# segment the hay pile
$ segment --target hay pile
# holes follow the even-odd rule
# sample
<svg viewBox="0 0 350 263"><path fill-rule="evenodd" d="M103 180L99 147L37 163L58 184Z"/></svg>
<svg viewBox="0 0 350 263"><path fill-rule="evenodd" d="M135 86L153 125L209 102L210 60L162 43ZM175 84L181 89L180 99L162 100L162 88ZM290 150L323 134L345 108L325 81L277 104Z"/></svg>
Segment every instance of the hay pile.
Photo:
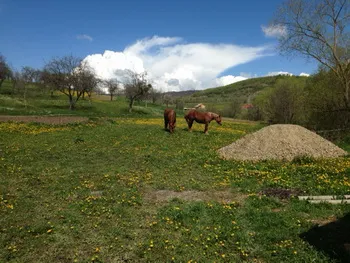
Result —
<svg viewBox="0 0 350 263"><path fill-rule="evenodd" d="M247 160L256 161L272 159L279 160L293 160L294 157L307 156L317 158L332 158L346 155L348 153L329 141L303 127L296 125L277 124L275 125L268 126L254 133L249 134L233 143L218 150L219 155L224 159Z"/></svg>

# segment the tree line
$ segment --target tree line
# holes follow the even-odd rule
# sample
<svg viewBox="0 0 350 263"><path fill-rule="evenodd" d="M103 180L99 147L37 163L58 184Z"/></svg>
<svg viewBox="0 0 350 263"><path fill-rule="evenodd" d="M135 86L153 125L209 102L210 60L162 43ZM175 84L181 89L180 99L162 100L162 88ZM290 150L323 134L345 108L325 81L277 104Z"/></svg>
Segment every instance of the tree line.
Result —
<svg viewBox="0 0 350 263"><path fill-rule="evenodd" d="M349 30L350 24L350 1L346 0L287 0L278 8L270 25L282 29L284 33L279 38L279 50L283 55L292 56L301 56L318 62L319 66L317 73L310 77L301 80L293 79L279 81L273 88L267 89L256 95L252 102L254 106L248 112L249 117L253 119L264 119L276 123L295 123L310 127L316 130L325 129L350 129L350 34Z"/></svg>
<svg viewBox="0 0 350 263"><path fill-rule="evenodd" d="M117 75L109 79L105 80L98 78L93 68L85 61L77 57L70 55L51 59L42 69L36 69L28 66L24 67L19 71L12 70L4 56L0 54L0 89L4 80L8 79L12 81L14 91L22 94L25 100L28 88L34 85L42 89L50 92L51 96L58 92L67 96L69 109L74 110L78 101L86 96L91 100L92 92L103 93L108 93L111 101L118 94L122 92L129 102L129 111L132 111L134 102L141 99L150 98L154 101L161 97L161 92L155 90L150 82L147 78L147 72L137 73L130 70L124 70L123 80L118 80Z"/></svg>

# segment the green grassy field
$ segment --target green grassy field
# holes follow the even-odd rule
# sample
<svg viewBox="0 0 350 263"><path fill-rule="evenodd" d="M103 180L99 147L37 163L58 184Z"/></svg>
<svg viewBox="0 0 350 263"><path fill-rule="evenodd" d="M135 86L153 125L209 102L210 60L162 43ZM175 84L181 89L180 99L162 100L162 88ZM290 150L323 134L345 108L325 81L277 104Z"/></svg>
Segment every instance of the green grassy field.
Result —
<svg viewBox="0 0 350 263"><path fill-rule="evenodd" d="M107 113L110 105L101 107L107 110L89 116L106 115L110 118L92 118L86 123L56 126L31 123L0 123L0 262L333 262L346 262L348 255L343 246L344 242L350 243L348 239L350 205L312 204L292 198L282 198L288 191L304 194L326 194L337 195L350 194L350 159L314 160L307 158L300 158L290 162L267 161L258 163L219 160L216 150L263 126L256 123L224 122L222 127L211 123L208 137L203 134L203 126L194 123L194 131L190 134L186 129L185 122L179 112L177 127L173 136L164 130L162 119L159 115L160 108L149 114L145 113L146 118L135 115L113 118L113 114ZM329 222L347 222L326 232L322 249L315 245L315 238L307 238L309 234L318 224L327 228ZM342 147L348 149L349 143L342 142Z"/></svg>
<svg viewBox="0 0 350 263"><path fill-rule="evenodd" d="M129 117L142 116L146 117L150 115L161 116L163 112L161 107L152 104L148 104L148 107L144 107L146 103L136 103L133 112L129 114L128 105L124 98L118 98L110 102L107 96L94 97L91 102L87 99L78 101L76 106L76 110L68 110L68 99L62 95L51 98L47 96L40 98L30 98L25 101L22 98L5 96L0 94L0 114L3 115L69 115L76 116L99 117L114 117L118 116Z"/></svg>
<svg viewBox="0 0 350 263"><path fill-rule="evenodd" d="M29 85L25 99L21 92L12 95L13 91L12 82L5 80L0 89L0 115L61 115L84 116L93 118L96 117L136 117L141 116L145 117L150 116L161 116L163 113L164 107L150 103L147 103L147 108L145 102L136 102L132 113L129 112L128 103L123 96L115 96L111 102L110 100L110 96L93 94L91 100L86 96L78 101L75 110L69 110L69 104L68 97L61 93L55 92L51 98L49 91L43 91L38 87Z"/></svg>

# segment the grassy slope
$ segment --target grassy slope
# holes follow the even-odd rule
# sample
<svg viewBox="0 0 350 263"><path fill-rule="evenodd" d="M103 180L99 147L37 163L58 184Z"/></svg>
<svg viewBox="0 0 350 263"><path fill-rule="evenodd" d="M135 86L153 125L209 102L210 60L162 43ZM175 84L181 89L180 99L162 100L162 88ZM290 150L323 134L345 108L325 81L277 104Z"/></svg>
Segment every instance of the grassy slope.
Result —
<svg viewBox="0 0 350 263"><path fill-rule="evenodd" d="M273 87L278 80L283 79L287 80L293 78L302 78L304 77L290 76L285 76L281 75L279 76L263 77L257 78L253 78L220 87L206 89L201 91L198 91L191 95L183 97L184 101L186 102L186 106L193 106L193 103L203 103L207 105L214 106L219 109L222 109L226 105L230 104L233 100L238 99L243 102L246 102L253 97L260 91L264 89L269 87Z"/></svg>
<svg viewBox="0 0 350 263"><path fill-rule="evenodd" d="M184 119L179 118L175 134L171 135L163 130L162 118L148 118L134 119L98 120L83 124L58 126L6 123L0 125L0 262L172 262L284 262L329 262L333 256L312 247L300 235L309 231L315 224L327 222L331 218L341 218L350 213L350 207L345 205L310 204L293 199L289 200L260 196L260 192L267 188L297 189L307 194L350 194L350 163L348 158L340 158L333 160L299 160L293 163L274 162L246 163L220 160L215 151L240 137L261 127L253 123L224 122L223 126L210 125L210 136L202 134L203 126L195 124L193 133L187 132ZM146 199L158 190L172 190L181 193L188 191L204 191L208 193L218 193L225 191L232 194L230 201L219 202L212 200L201 201L176 199L161 205L154 199ZM332 239L328 235L327 244L330 251L341 239L336 236Z"/></svg>

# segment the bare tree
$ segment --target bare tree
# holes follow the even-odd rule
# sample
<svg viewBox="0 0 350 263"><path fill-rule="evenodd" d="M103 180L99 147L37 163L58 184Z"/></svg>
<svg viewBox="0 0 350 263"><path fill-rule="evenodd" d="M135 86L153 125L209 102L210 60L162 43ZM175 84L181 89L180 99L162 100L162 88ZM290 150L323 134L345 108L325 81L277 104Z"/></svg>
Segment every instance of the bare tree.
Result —
<svg viewBox="0 0 350 263"><path fill-rule="evenodd" d="M74 70L75 81L74 85L74 89L78 92L82 92L83 99L86 92L88 96L91 104L91 100L92 94L97 88L99 82L100 84L100 80L96 77L94 70L88 65L88 63L83 61L79 66L79 67Z"/></svg>
<svg viewBox="0 0 350 263"><path fill-rule="evenodd" d="M21 71L17 71L12 74L12 79L14 93L15 92L23 97L25 107L27 108L27 100L28 88L29 86L34 84L35 83L36 85L40 84L41 72L41 71L28 66L24 66Z"/></svg>
<svg viewBox="0 0 350 263"><path fill-rule="evenodd" d="M66 95L69 99L69 107L72 111L74 109L76 104L85 92L91 91L95 88L97 84L97 80L94 73L87 63L82 61L82 60L73 56L66 56L61 58L55 58L45 65L44 71L45 73L43 77L44 82L53 87L60 92Z"/></svg>
<svg viewBox="0 0 350 263"><path fill-rule="evenodd" d="M148 83L147 77L147 73L146 72L138 74L138 73L133 72L129 71L129 75L125 84L124 85L126 98L129 100L129 112L131 112L133 107L134 101L137 99L141 98L147 94L150 90L152 87L152 85Z"/></svg>
<svg viewBox="0 0 350 263"><path fill-rule="evenodd" d="M154 88L153 87L150 91L150 96L153 104L154 104L158 101L157 100L161 99L162 95L162 92L157 90Z"/></svg>
<svg viewBox="0 0 350 263"><path fill-rule="evenodd" d="M40 81L41 73L41 71L31 67L27 66L25 66L24 68L23 66L21 73L23 80L27 83L36 83Z"/></svg>
<svg viewBox="0 0 350 263"><path fill-rule="evenodd" d="M23 97L26 109L27 107L27 96L28 86L37 80L37 70L31 67L27 66L25 67L23 67L21 73L19 74L20 78L20 81L18 82L22 83L23 87Z"/></svg>
<svg viewBox="0 0 350 263"><path fill-rule="evenodd" d="M5 57L4 56L0 54L0 87L5 79L10 78L12 75L12 69L11 71L10 67L6 61Z"/></svg>
<svg viewBox="0 0 350 263"><path fill-rule="evenodd" d="M39 83L39 84L42 88L43 92L44 91L46 90L50 92L50 95L52 99L54 96L54 91L56 90L55 86L51 84L50 79L51 76L49 72L45 69L41 72Z"/></svg>
<svg viewBox="0 0 350 263"><path fill-rule="evenodd" d="M67 56L60 58L54 58L49 62L45 65L44 69L46 73L44 77L44 82L48 84L49 86L53 87L60 92L68 96L69 100L69 107L71 110L74 109L76 103L82 94L82 92L75 97L75 91L73 87L75 83L75 79L73 75L74 70L80 65L81 59L71 56Z"/></svg>
<svg viewBox="0 0 350 263"><path fill-rule="evenodd" d="M13 90L14 93L19 93L24 92L26 88L24 78L23 80L22 72L16 71L13 74L12 78Z"/></svg>
<svg viewBox="0 0 350 263"><path fill-rule="evenodd" d="M114 96L115 96L119 89L119 83L117 79L108 79L110 80L105 80L104 83L108 90L108 92L110 95L110 101L112 101Z"/></svg>
<svg viewBox="0 0 350 263"><path fill-rule="evenodd" d="M173 103L173 98L169 95L165 93L164 92L162 99L164 105L165 103L166 107L169 107L169 104Z"/></svg>
<svg viewBox="0 0 350 263"><path fill-rule="evenodd" d="M350 37L349 33L350 15L350 0L288 0L280 6L274 18L273 25L284 33L279 39L280 43L280 51L284 54L295 54L302 55L315 60L325 67L334 72L341 83L343 98L347 109L350 110L350 99L349 95L350 83Z"/></svg>

